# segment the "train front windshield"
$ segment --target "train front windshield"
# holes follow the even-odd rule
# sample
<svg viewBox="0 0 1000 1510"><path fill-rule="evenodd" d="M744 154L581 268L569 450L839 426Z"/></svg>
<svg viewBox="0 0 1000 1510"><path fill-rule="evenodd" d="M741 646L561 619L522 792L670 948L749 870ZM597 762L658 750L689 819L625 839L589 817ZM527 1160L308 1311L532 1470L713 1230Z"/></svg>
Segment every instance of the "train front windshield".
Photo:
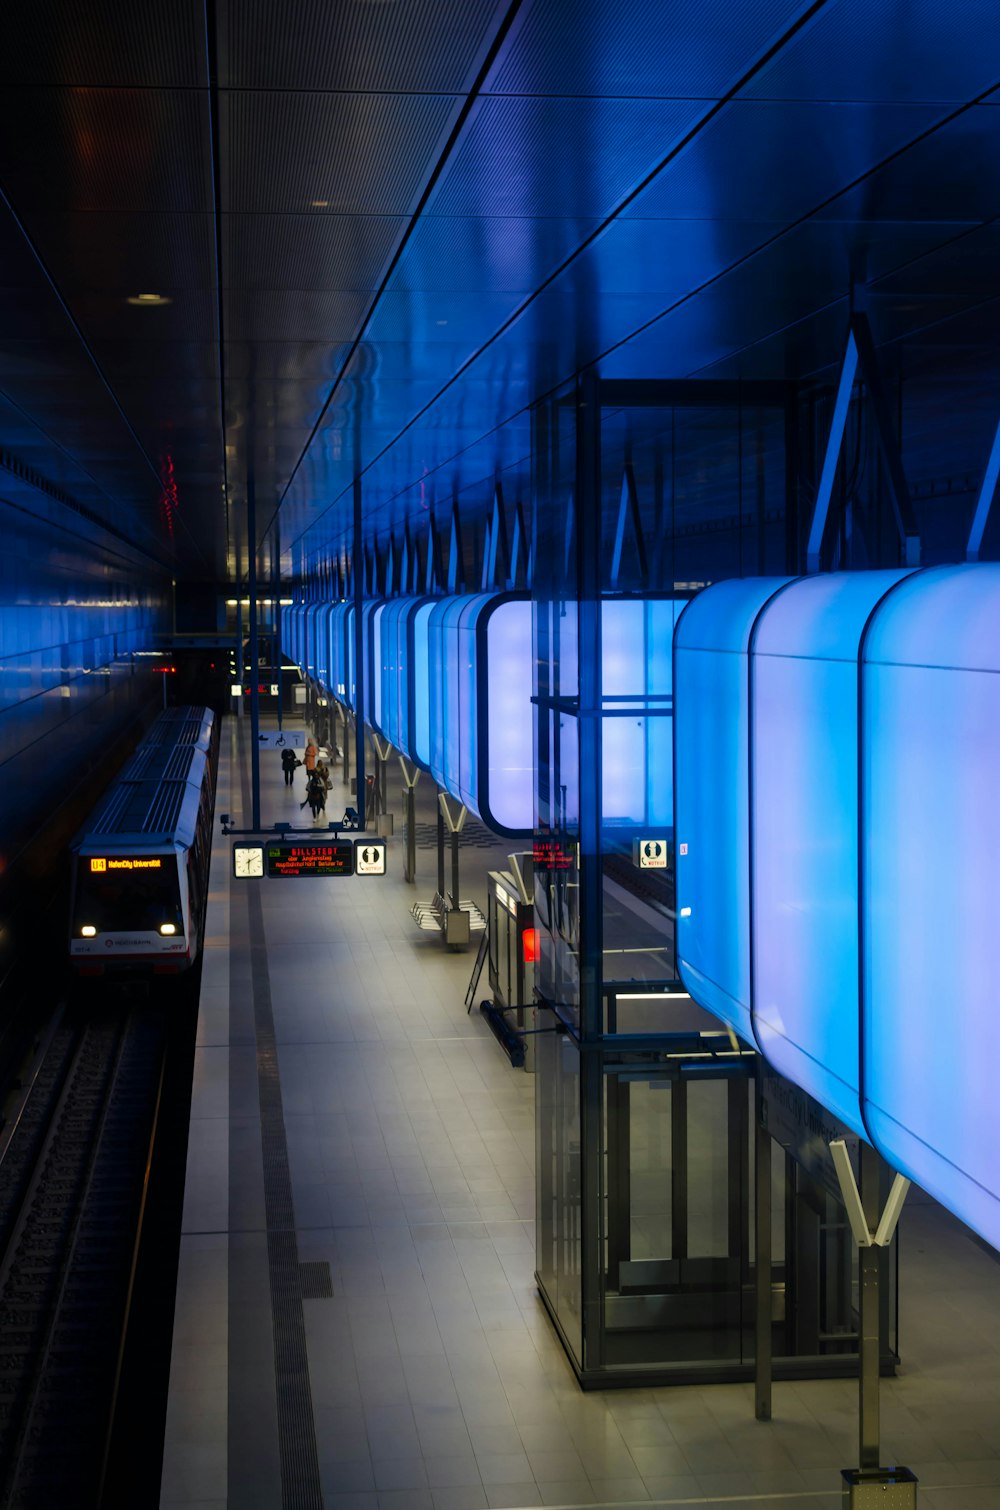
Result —
<svg viewBox="0 0 1000 1510"><path fill-rule="evenodd" d="M81 857L78 861L77 883L73 927L74 937L89 937L108 932L155 932L172 936L184 933L176 856L170 854L158 856L131 856Z"/></svg>

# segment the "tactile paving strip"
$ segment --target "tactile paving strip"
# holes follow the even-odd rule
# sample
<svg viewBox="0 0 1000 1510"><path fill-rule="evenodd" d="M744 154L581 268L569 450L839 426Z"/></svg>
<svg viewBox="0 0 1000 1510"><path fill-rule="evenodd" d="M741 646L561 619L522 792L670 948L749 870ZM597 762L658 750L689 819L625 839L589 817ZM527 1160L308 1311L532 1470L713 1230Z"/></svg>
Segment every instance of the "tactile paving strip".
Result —
<svg viewBox="0 0 1000 1510"><path fill-rule="evenodd" d="M323 1510L323 1505L302 1301L303 1297L277 1051L262 904L258 882L244 883L247 906L259 1100L265 1210L274 1353L279 1457L283 1503L298 1510ZM249 781L245 761L241 763L244 811L250 811Z"/></svg>

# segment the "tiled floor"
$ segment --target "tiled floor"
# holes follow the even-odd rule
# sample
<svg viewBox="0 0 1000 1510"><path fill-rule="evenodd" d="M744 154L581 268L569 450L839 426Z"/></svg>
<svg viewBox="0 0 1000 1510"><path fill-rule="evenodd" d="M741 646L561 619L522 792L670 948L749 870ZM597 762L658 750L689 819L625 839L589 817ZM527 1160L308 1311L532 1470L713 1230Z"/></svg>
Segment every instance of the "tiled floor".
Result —
<svg viewBox="0 0 1000 1510"><path fill-rule="evenodd" d="M820 1382L775 1385L773 1422L758 1425L747 1385L581 1394L543 1311L533 1284L533 1090L531 1077L511 1069L483 1023L463 1009L471 955L448 955L409 918L409 904L434 892L433 852L422 850L420 883L403 885L398 840L386 880L230 883L228 840L218 840L214 858L161 1506L166 1510L317 1504L282 1494L255 1047L247 962L229 942L247 930L246 884L260 887L299 1262L328 1264L333 1296L302 1301L322 1503L329 1510L429 1510L663 1503L769 1505L798 1510L840 1507L839 1469L856 1461L856 1385ZM904 1217L900 1332L905 1364L883 1390L883 1461L906 1461L921 1477L920 1504L930 1510L1000 1510L1000 1265L927 1200L913 1196ZM265 821L293 815L274 760L264 771ZM225 728L218 811L240 812L240 773L228 770L229 727ZM476 894L493 856L477 851L464 860L463 894ZM336 772L331 814L341 796Z"/></svg>

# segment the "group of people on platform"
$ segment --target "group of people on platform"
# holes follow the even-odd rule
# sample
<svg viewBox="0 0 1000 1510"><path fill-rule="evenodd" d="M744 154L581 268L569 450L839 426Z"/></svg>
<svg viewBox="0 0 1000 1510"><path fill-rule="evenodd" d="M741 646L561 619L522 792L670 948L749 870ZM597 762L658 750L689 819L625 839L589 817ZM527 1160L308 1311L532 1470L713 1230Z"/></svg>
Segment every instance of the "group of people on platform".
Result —
<svg viewBox="0 0 1000 1510"><path fill-rule="evenodd" d="M326 797L331 785L328 766L319 759L319 749L311 737L306 746L302 760L298 759L293 749L287 748L282 750L281 760L286 786L293 786L295 769L303 765L306 773L306 795L299 808L309 805L313 818L317 818L325 809Z"/></svg>

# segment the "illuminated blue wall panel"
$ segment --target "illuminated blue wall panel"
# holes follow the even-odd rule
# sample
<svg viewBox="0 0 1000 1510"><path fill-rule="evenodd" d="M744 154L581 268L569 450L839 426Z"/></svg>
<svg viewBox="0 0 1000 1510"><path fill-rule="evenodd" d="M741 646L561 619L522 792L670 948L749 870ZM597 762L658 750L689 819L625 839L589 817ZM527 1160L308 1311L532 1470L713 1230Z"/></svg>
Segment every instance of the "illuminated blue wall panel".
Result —
<svg viewBox="0 0 1000 1510"><path fill-rule="evenodd" d="M379 623L380 667L381 685L378 698L376 725L387 739L410 760L427 769L428 721L428 671L427 624L431 610L437 600L425 597L404 597L387 602Z"/></svg>
<svg viewBox="0 0 1000 1510"><path fill-rule="evenodd" d="M511 599L494 605L486 620L488 683L486 736L488 741L487 771L489 783L490 825L513 834L532 829L534 820L534 795L533 660L532 610L530 601Z"/></svg>
<svg viewBox="0 0 1000 1510"><path fill-rule="evenodd" d="M602 811L604 827L613 831L669 830L673 825L672 693L673 689L672 647L674 627L688 600L669 598L621 598L602 601L602 701L604 709L619 708L618 715L602 717Z"/></svg>
<svg viewBox="0 0 1000 1510"><path fill-rule="evenodd" d="M693 599L678 620L674 638L675 794L677 865L677 955L681 976L694 998L751 1042L749 963L750 941L748 773L748 646L759 610L788 579L767 578L721 582Z"/></svg>
<svg viewBox="0 0 1000 1510"><path fill-rule="evenodd" d="M413 705L411 720L412 741L409 755L424 769L430 769L430 621L434 600L424 600L410 619Z"/></svg>
<svg viewBox="0 0 1000 1510"><path fill-rule="evenodd" d="M435 780L493 828L512 836L527 832L533 825L533 767L531 602L522 594L481 594L441 600L433 605L428 616L429 766Z"/></svg>
<svg viewBox="0 0 1000 1510"><path fill-rule="evenodd" d="M887 599L873 623L864 647L862 684L864 865L863 872L864 1107L871 1134L886 1157L1000 1249L1000 1098L994 1049L998 1016L998 897L1000 887L1000 565L933 568L912 576Z"/></svg>
<svg viewBox="0 0 1000 1510"><path fill-rule="evenodd" d="M753 1020L757 1041L771 1063L857 1131L863 1130L859 1104L858 821L858 653L867 620L881 597L906 574L899 571L827 574L794 582L774 596L760 613L751 647Z"/></svg>
<svg viewBox="0 0 1000 1510"><path fill-rule="evenodd" d="M707 590L684 613L675 636L677 865L681 973L696 999L762 1047L771 1062L876 1145L883 1156L1000 1248L1000 1102L991 1052L997 1010L996 897L1000 884L1000 565L822 576L791 584L732 581Z"/></svg>

